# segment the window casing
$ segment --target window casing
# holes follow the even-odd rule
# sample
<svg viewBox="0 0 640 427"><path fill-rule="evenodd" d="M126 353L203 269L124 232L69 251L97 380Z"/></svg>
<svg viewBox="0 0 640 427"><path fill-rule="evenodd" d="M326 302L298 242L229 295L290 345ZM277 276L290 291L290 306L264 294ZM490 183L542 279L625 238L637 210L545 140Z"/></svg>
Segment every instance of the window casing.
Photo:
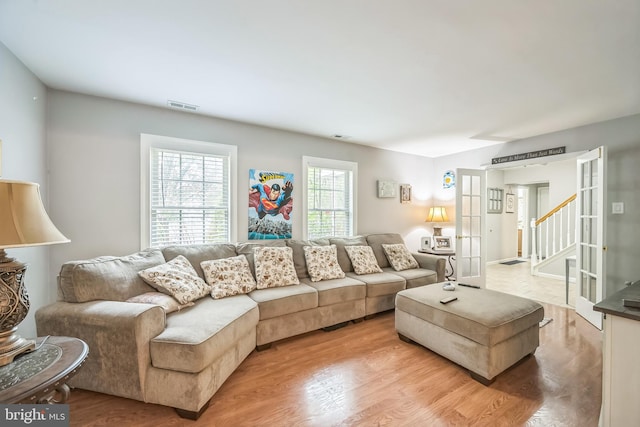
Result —
<svg viewBox="0 0 640 427"><path fill-rule="evenodd" d="M142 177L141 238L142 247L161 247L169 245L180 245L230 242L236 240L234 189L235 185L237 148L233 146L143 134L141 140Z"/></svg>
<svg viewBox="0 0 640 427"><path fill-rule="evenodd" d="M352 162L318 158L304 156L303 161L303 169L305 177L304 196L305 203L304 222L304 234L306 239L313 239L331 236L347 237L356 234L356 195L355 191L357 178L357 163Z"/></svg>

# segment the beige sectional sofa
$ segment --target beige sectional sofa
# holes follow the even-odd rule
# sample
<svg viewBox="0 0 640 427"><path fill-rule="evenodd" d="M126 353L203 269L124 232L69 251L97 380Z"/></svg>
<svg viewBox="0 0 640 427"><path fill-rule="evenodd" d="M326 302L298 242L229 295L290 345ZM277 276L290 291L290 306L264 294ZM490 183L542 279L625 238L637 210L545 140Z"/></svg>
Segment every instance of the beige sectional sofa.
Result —
<svg viewBox="0 0 640 427"><path fill-rule="evenodd" d="M181 416L196 419L206 408L211 398L223 383L253 350L266 348L275 341L322 328L330 329L350 321L358 321L370 315L394 308L395 295L399 290L444 281L445 259L433 255L412 253L419 267L396 272L390 265L382 245L404 243L399 234L371 234L350 238L331 238L314 241L284 240L230 244L176 246L147 250L121 257L108 256L64 263L58 278L58 301L36 311L36 322L39 335L75 336L89 344L89 356L83 367L70 382L73 387L174 407ZM187 259L200 277L205 278L200 262L245 255L255 276L253 250L265 246L290 246L299 284L255 290L248 293L215 299L209 296L200 298L190 306L168 314L160 305L127 302L130 298L154 291L137 273L143 270L161 265L181 255ZM346 277L319 281L311 281L305 259L304 246L336 246L338 262ZM383 272L357 275L344 246L370 246Z"/></svg>

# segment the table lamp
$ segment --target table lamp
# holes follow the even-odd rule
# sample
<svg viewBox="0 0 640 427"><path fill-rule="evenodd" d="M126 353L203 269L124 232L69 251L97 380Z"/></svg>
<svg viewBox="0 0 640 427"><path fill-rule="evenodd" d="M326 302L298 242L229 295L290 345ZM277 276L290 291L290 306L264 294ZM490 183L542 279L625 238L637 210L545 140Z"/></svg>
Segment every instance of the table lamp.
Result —
<svg viewBox="0 0 640 427"><path fill-rule="evenodd" d="M425 222L437 223L442 222L449 222L449 220L445 207L436 206L438 207L430 207L427 218ZM442 236L442 228L434 225L433 228L433 236Z"/></svg>
<svg viewBox="0 0 640 427"><path fill-rule="evenodd" d="M12 362L17 355L35 349L35 340L28 340L21 337L16 333L18 324L23 321L27 314L30 306L27 292L24 282L26 265L14 259L7 256L5 249L23 247L64 243L69 241L54 225L48 216L42 202L38 184L18 181L0 180L0 367Z"/></svg>

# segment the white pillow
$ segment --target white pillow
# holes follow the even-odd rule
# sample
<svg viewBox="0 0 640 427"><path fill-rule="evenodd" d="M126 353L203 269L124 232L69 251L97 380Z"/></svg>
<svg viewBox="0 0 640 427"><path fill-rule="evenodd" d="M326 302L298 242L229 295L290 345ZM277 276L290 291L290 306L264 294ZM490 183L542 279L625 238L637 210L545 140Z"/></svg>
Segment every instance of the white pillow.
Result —
<svg viewBox="0 0 640 427"><path fill-rule="evenodd" d="M404 244L382 244L383 249L390 263L394 270L399 271L418 268L419 266L416 260L410 253Z"/></svg>
<svg viewBox="0 0 640 427"><path fill-rule="evenodd" d="M299 280L296 274L292 256L293 252L290 247L256 247L254 250L254 258L256 273L257 289L261 289L299 284Z"/></svg>
<svg viewBox="0 0 640 427"><path fill-rule="evenodd" d="M187 259L183 255L179 255L167 263L143 270L138 273L143 280L153 287L162 292L172 296L181 304L185 304L189 302L194 301L206 295L210 292L210 286L200 277Z"/></svg>
<svg viewBox="0 0 640 427"><path fill-rule="evenodd" d="M369 246L352 246L348 245L344 247L352 263L355 273L359 275L366 274L379 273L384 271L379 266L372 248Z"/></svg>
<svg viewBox="0 0 640 427"><path fill-rule="evenodd" d="M235 295L248 293L256 289L256 282L251 273L247 259L245 255L238 255L238 256L213 260L204 261L200 263L203 270L206 282L211 286L211 294L212 298L217 299Z"/></svg>
<svg viewBox="0 0 640 427"><path fill-rule="evenodd" d="M345 274L340 267L337 258L337 249L335 244L327 246L304 246L303 248L308 271L311 279L314 282L331 279L344 278Z"/></svg>

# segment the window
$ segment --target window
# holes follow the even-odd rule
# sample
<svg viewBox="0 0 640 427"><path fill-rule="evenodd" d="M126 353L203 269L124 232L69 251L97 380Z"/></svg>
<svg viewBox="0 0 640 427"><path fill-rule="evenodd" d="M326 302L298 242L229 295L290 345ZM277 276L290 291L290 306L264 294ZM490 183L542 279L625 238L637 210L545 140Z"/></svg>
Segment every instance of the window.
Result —
<svg viewBox="0 0 640 427"><path fill-rule="evenodd" d="M233 146L142 134L141 139L141 166L142 198L141 239L142 247L160 247L168 245L179 245L230 242L236 240L234 190L235 185L237 148Z"/></svg>
<svg viewBox="0 0 640 427"><path fill-rule="evenodd" d="M306 178L304 190L304 199L306 203L304 215L305 223L304 228L305 238L312 239L330 236L353 236L356 229L356 197L355 192L357 176L357 163L310 157L303 157L303 170Z"/></svg>

